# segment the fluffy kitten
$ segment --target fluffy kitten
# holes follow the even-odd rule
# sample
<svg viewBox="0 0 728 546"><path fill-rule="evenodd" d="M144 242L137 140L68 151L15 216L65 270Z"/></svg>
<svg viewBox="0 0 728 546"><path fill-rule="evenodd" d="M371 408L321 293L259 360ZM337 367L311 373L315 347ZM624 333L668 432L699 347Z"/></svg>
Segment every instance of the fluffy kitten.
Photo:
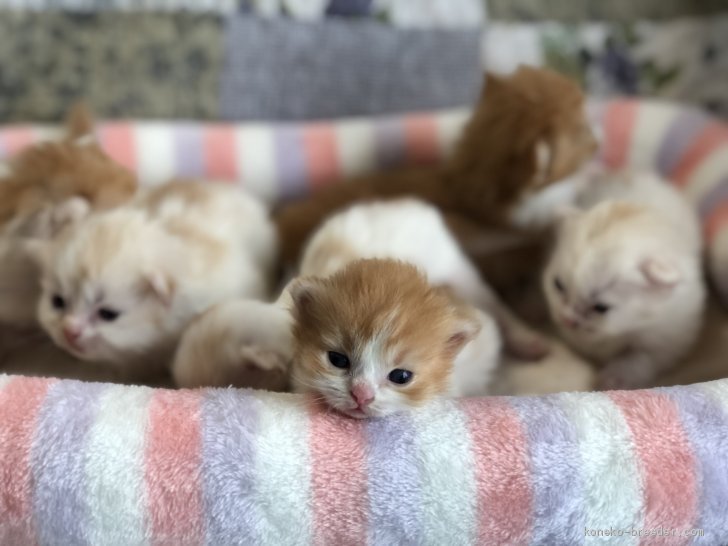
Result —
<svg viewBox="0 0 728 546"><path fill-rule="evenodd" d="M353 260L364 258L389 258L401 260L415 265L423 271L432 285L449 286L459 298L491 314L500 326L506 348L517 357L532 360L544 356L548 350L545 340L523 323L504 306L480 276L444 223L442 215L435 207L414 199L401 199L393 201L356 205L332 217L323 224L308 244L301 264L300 275L328 276Z"/></svg>
<svg viewBox="0 0 728 546"><path fill-rule="evenodd" d="M137 185L136 180L132 173L116 163L104 153L94 137L93 121L89 112L80 105L70 111L66 124L65 135L60 141L45 142L29 147L10 160L6 167L6 174L0 178L0 229L4 227L16 217L35 213L49 204L59 204L73 197L85 199L95 209L113 207L127 201L134 195Z"/></svg>
<svg viewBox="0 0 728 546"><path fill-rule="evenodd" d="M650 386L659 373L676 363L691 346L701 325L705 291L701 269L701 245L698 221L688 204L667 182L651 174L622 173L601 176L587 184L577 199L587 210L570 212L560 226L557 244L543 278L543 285L553 319L568 342L582 353L604 365L600 383L603 388L636 388Z"/></svg>
<svg viewBox="0 0 728 546"><path fill-rule="evenodd" d="M390 173L377 174L330 186L305 200L285 205L276 216L281 239L283 259L291 266L296 263L308 238L328 215L358 201L414 196L434 204L445 213L458 239L464 244L480 233L485 226L512 226L515 218L516 224L530 226L529 210L516 215L517 209L544 189L573 173L595 153L596 143L585 117L582 92L574 82L547 69L522 67L507 78L488 74L482 96L452 155L439 167L405 169Z"/></svg>
<svg viewBox="0 0 728 546"><path fill-rule="evenodd" d="M257 201L235 188L222 185L190 183L172 183L144 193L132 204L110 211L93 214L66 230L42 254L42 295L38 309L39 322L57 344L80 359L113 363L136 375L154 372L166 366L182 331L193 318L216 303L237 297L264 298L276 251L275 234L264 207Z"/></svg>
<svg viewBox="0 0 728 546"><path fill-rule="evenodd" d="M484 393L496 364L499 347L497 331L489 317L455 300L449 290L432 286L425 275L414 265L394 260L367 259L354 261L327 277L301 277L291 285L294 319L294 355L291 380L296 391L314 393L332 408L354 418L380 417L406 410L439 396L459 396ZM466 354L463 348L473 345Z"/></svg>
<svg viewBox="0 0 728 546"><path fill-rule="evenodd" d="M273 304L243 299L218 304L199 317L186 329L178 347L172 367L172 374L175 384L182 388L193 388L207 386L219 387L230 386L253 388L275 391L287 391L289 384L289 368L293 356L292 325L288 294L285 290L279 301Z"/></svg>

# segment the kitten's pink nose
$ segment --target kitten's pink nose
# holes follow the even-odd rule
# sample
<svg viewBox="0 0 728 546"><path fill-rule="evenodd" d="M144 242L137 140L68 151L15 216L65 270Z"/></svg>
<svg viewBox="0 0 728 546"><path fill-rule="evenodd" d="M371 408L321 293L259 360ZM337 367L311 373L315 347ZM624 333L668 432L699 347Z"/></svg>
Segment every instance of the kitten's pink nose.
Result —
<svg viewBox="0 0 728 546"><path fill-rule="evenodd" d="M374 399L374 392L372 388L366 385L362 385L358 384L353 386L350 392L351 396L356 402L359 408L364 408L368 406Z"/></svg>
<svg viewBox="0 0 728 546"><path fill-rule="evenodd" d="M80 337L82 332L80 328L76 326L65 326L63 329L63 335L67 342L71 344L75 344Z"/></svg>
<svg viewBox="0 0 728 546"><path fill-rule="evenodd" d="M579 323L577 319L571 315L567 315L563 314L561 318L563 324L569 328L573 328L577 327Z"/></svg>

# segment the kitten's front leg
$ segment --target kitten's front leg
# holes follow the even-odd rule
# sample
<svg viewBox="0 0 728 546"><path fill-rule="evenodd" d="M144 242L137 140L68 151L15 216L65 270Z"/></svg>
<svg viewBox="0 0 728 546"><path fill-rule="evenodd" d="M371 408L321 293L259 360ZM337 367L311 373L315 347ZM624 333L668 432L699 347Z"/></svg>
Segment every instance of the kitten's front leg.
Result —
<svg viewBox="0 0 728 546"><path fill-rule="evenodd" d="M609 361L599 374L597 384L598 390L623 390L647 388L654 386L660 367L657 361L647 353L642 351L631 351Z"/></svg>

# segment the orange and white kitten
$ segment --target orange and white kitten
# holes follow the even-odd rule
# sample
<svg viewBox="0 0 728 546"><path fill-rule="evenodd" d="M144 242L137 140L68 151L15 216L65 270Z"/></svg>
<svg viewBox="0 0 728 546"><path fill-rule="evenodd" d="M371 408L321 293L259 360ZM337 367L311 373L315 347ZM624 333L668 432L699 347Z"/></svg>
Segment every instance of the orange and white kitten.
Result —
<svg viewBox="0 0 728 546"><path fill-rule="evenodd" d="M669 183L652 174L619 173L600 175L587 182L576 199L586 210L569 212L560 226L556 247L543 277L543 284L552 317L564 337L574 348L603 365L600 381L601 388L638 388L651 386L659 373L669 368L682 358L693 343L701 326L705 297L705 290L701 265L701 240L698 220L690 206Z"/></svg>
<svg viewBox="0 0 728 546"><path fill-rule="evenodd" d="M305 249L299 273L303 275L327 276L357 258L389 258L402 260L417 266L424 272L431 284L450 287L458 297L493 316L500 327L506 349L516 357L528 360L538 360L548 352L548 345L544 338L526 325L501 303L496 295L483 280L446 225L442 215L434 206L415 199L404 199L355 205L329 218L314 235Z"/></svg>
<svg viewBox="0 0 728 546"><path fill-rule="evenodd" d="M407 410L440 396L461 396L485 393L497 362L500 345L495 324L488 316L457 300L448 289L431 285L427 277L414 265L390 259L365 259L353 261L328 277L299 277L291 285L294 321L294 355L290 381L297 391L312 393L331 407L353 418L381 417Z"/></svg>
<svg viewBox="0 0 728 546"><path fill-rule="evenodd" d="M110 211L93 214L67 229L41 253L42 277L42 295L38 308L38 320L57 345L83 360L113 363L132 374L142 377L165 368L184 328L198 315L216 303L238 297L262 298L266 296L276 254L275 231L262 204L238 189L220 184L172 183L143 193L132 204Z"/></svg>
<svg viewBox="0 0 728 546"><path fill-rule="evenodd" d="M126 202L132 198L137 188L136 179L132 173L111 159L100 147L94 135L94 126L92 115L80 104L71 110L66 121L65 132L60 140L40 143L25 149L3 166L5 171L0 178L0 229L4 229L14 218L30 215L49 205L57 205L73 197L84 199L95 209L111 208Z"/></svg>

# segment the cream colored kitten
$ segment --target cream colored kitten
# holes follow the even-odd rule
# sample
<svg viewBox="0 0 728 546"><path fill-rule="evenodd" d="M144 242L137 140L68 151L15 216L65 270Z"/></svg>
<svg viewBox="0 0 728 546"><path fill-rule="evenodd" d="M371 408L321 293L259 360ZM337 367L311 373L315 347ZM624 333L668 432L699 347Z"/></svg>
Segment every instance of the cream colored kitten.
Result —
<svg viewBox="0 0 728 546"><path fill-rule="evenodd" d="M596 177L579 193L578 202L588 208L584 211L573 211L562 221L556 247L543 277L543 285L553 319L568 342L581 353L604 365L600 382L603 388L638 388L652 385L657 375L675 364L691 346L701 325L705 294L701 265L701 245L698 221L688 204L668 183L651 174L618 173Z"/></svg>
<svg viewBox="0 0 728 546"><path fill-rule="evenodd" d="M482 394L486 392L498 359L500 345L496 325L489 316L457 300L449 289L432 286L422 271L412 264L389 259L362 259L352 261L327 277L300 277L291 284L294 320L294 355L290 379L296 391L312 393L332 408L354 418L381 417L413 408L437 397Z"/></svg>
<svg viewBox="0 0 728 546"><path fill-rule="evenodd" d="M39 322L58 345L80 359L112 363L135 375L143 377L167 366L180 335L193 318L216 303L237 297L261 298L266 296L276 248L275 233L262 205L238 189L222 185L190 183L173 183L146 192L131 204L112 211L93 214L64 231L42 255L42 295L38 309Z"/></svg>
<svg viewBox="0 0 728 546"><path fill-rule="evenodd" d="M242 299L218 304L199 317L186 329L178 347L172 368L173 379L178 387L189 388L208 386L230 386L255 388L276 391L287 391L289 382L289 368L293 356L292 323L289 293L285 290L276 304Z"/></svg>

